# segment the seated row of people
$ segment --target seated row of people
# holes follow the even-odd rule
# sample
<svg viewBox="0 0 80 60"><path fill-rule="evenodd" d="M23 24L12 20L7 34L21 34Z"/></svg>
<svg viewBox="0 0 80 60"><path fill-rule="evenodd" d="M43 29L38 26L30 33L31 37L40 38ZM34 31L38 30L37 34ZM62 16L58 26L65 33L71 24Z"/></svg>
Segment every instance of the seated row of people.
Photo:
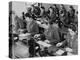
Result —
<svg viewBox="0 0 80 60"><path fill-rule="evenodd" d="M46 7L42 6L42 4L38 4L38 6L36 6L32 5L32 6L28 8L27 13L22 12L23 16L22 15L23 19L21 19L18 17L15 18L15 20L17 20L16 26L17 25L16 31L18 31L18 37L21 33L22 34L30 33L31 34L31 38L29 39L27 43L28 43L29 49L30 57L33 57L38 55L43 56L48 56L46 55L50 56L54 56L55 55L51 53L55 51L52 50L57 50L58 48L56 47L63 48L68 46L68 47L72 48L71 43L70 44L69 46L69 42L70 42L72 41L69 41L71 37L70 38L68 38L71 34L72 37L73 36L75 35L77 33L74 32L78 31L77 30L75 26L77 24L77 20L75 23L75 9L71 6L70 5L70 9L68 12L65 8L64 5L60 5L60 9L57 9L59 8L55 5L50 6L50 8L46 11L45 12L45 8ZM51 47L48 49L49 48L44 48L44 50L41 50L41 48L39 44L36 42L39 40L43 42L46 40L47 40L50 42L48 43L52 45L52 47ZM41 18L42 21L42 18L46 18L47 22L47 24L42 22L41 26L43 24L45 24L49 27L47 29L43 28L44 27L38 26L40 25L36 22L38 18ZM40 39L35 39L35 37L34 37L36 34L40 34L40 37L37 37ZM22 30L23 30L20 34L19 29ZM71 32L75 33L75 34L73 35L72 36L71 33L73 33ZM19 40L20 39L16 39L15 42ZM69 32L70 34L69 36L67 36L68 34ZM51 52L46 51L49 50ZM25 43L23 40L22 41ZM36 54L37 53L39 54Z"/></svg>

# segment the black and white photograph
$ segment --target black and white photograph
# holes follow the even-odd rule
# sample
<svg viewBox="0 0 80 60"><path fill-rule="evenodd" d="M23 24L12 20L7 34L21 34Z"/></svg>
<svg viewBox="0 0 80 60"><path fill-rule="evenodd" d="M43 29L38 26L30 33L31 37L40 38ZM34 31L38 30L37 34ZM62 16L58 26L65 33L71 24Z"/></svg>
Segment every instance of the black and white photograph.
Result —
<svg viewBox="0 0 80 60"><path fill-rule="evenodd" d="M9 58L15 59L26 58L33 58L48 57L63 56L67 56L78 55L78 5L62 4L55 4L54 2L52 3L47 3L31 2L26 2L22 1L24 2L16 1L12 1L10 2L9 3Z"/></svg>

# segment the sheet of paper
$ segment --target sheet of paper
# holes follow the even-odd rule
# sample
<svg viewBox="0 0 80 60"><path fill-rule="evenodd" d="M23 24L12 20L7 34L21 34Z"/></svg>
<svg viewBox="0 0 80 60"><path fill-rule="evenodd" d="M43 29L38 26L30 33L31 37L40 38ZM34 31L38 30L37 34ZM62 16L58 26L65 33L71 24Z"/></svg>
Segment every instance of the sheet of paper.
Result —
<svg viewBox="0 0 80 60"><path fill-rule="evenodd" d="M38 41L37 43L45 47L50 47L51 45L47 43L42 41Z"/></svg>
<svg viewBox="0 0 80 60"><path fill-rule="evenodd" d="M70 48L69 47L65 48L66 51L70 52L74 51Z"/></svg>
<svg viewBox="0 0 80 60"><path fill-rule="evenodd" d="M65 52L63 50L59 49L56 53L56 55L61 55Z"/></svg>

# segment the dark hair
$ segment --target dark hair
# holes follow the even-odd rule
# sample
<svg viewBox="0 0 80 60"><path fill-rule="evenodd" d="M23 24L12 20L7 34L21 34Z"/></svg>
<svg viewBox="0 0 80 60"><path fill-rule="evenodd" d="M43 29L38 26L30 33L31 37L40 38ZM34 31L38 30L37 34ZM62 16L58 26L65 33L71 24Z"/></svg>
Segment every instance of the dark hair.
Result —
<svg viewBox="0 0 80 60"><path fill-rule="evenodd" d="M36 18L35 14L32 14L30 18L33 18L31 19L36 20L37 16Z"/></svg>
<svg viewBox="0 0 80 60"><path fill-rule="evenodd" d="M69 7L73 9L73 6L71 6Z"/></svg>
<svg viewBox="0 0 80 60"><path fill-rule="evenodd" d="M71 24L70 27L73 31L76 31L76 28L74 24Z"/></svg>
<svg viewBox="0 0 80 60"><path fill-rule="evenodd" d="M75 12L78 14L78 11Z"/></svg>
<svg viewBox="0 0 80 60"><path fill-rule="evenodd" d="M40 37L42 41L46 40L46 38L44 34L41 34Z"/></svg>

